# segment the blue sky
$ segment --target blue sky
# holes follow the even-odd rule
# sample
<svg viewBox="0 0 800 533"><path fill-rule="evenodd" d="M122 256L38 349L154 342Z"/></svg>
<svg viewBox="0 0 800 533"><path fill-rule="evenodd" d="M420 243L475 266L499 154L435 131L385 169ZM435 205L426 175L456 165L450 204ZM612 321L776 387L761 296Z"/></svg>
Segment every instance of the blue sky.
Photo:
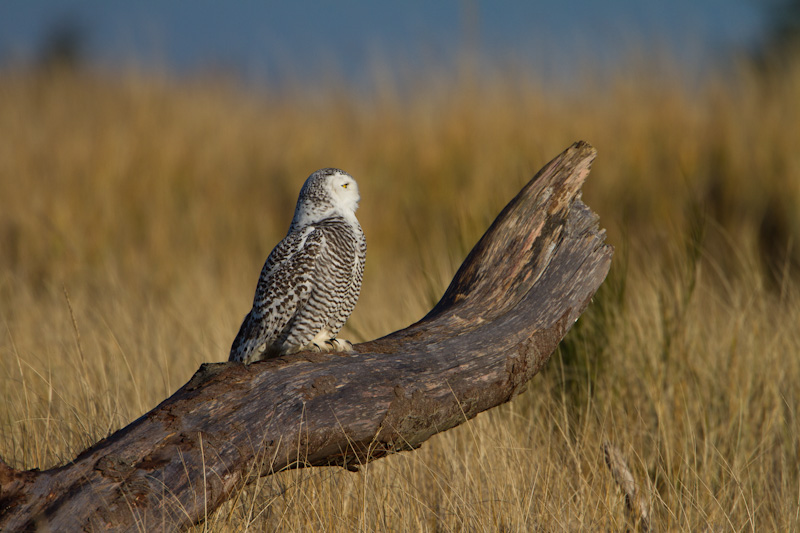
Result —
<svg viewBox="0 0 800 533"><path fill-rule="evenodd" d="M243 0L236 2L139 0L135 1L105 0L4 0L0 6L0 58L6 62L25 62L35 58L47 30L61 21L73 21L85 31L87 56L93 63L112 68L134 64L146 68L151 66L181 73L212 67L228 69L250 79L272 78L286 72L311 78L323 67L339 69L347 76L363 76L375 61L409 67L451 64L465 47L475 50L486 64L512 61L542 72L567 71L575 64L611 65L655 50L666 51L688 69L696 71L723 60L731 51L752 46L764 31L766 17L761 3L751 0L639 0L507 2L472 1L406 2L378 2L365 0L270 2Z"/></svg>

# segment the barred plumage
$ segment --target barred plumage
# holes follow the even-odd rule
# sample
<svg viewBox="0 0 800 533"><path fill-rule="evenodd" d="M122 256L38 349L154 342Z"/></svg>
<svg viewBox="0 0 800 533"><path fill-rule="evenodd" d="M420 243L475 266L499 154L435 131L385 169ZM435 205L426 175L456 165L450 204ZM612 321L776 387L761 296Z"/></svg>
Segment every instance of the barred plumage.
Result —
<svg viewBox="0 0 800 533"><path fill-rule="evenodd" d="M245 317L230 352L229 360L247 363L308 349L345 351L353 346L347 341L335 338L355 307L361 287L366 251L366 239L355 214L360 198L355 180L345 172L332 167L314 172L303 185L288 234L270 253L261 271L251 310Z"/></svg>

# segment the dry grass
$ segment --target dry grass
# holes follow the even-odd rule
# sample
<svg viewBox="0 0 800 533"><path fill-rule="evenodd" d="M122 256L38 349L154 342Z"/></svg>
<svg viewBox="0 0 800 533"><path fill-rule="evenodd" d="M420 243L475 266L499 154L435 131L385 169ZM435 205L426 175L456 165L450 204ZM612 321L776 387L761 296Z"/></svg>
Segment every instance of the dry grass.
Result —
<svg viewBox="0 0 800 533"><path fill-rule="evenodd" d="M130 422L183 384L202 361L222 361L250 299L264 257L286 230L299 186L308 173L323 166L341 166L358 178L363 198L359 216L370 243L363 294L345 333L353 340L371 339L417 320L440 295L458 264L501 207L537 169L576 139L590 140L600 152L583 198L599 213L618 252L610 279L543 373L523 396L425 444L420 450L377 461L357 474L327 468L293 472L259 480L208 520L208 530L440 531L621 530L625 523L624 502L604 464L602 445L608 439L624 452L649 504L657 530L766 531L800 529L800 296L792 274L799 256L791 240L800 233L800 66L769 82L746 69L729 76L711 75L701 87L689 90L677 77L661 75L653 81L631 69L601 83L588 76L573 88L551 88L521 73L501 72L487 79L430 75L408 82L377 76L373 87L356 91L339 84L249 91L212 79L173 81L135 74L113 79L85 72L0 72L0 382L0 455L14 466L45 468L68 460L87 445Z"/></svg>

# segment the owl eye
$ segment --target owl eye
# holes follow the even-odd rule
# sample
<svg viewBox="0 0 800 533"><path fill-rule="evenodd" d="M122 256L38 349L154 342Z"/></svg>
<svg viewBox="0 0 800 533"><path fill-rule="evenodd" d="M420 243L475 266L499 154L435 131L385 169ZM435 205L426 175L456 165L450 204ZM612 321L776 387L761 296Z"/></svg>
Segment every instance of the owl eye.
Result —
<svg viewBox="0 0 800 533"><path fill-rule="evenodd" d="M341 186L345 189L347 189L349 184L347 183L343 183Z"/></svg>

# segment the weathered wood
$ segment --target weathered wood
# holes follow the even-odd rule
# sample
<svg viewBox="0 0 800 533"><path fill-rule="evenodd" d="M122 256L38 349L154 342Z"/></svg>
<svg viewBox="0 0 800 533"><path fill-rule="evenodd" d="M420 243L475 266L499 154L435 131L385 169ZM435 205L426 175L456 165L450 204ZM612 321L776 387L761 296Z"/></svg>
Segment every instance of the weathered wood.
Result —
<svg viewBox="0 0 800 533"><path fill-rule="evenodd" d="M204 364L186 385L144 416L87 449L68 464L51 470L20 472L0 464L0 530L47 528L53 531L82 529L119 531L175 529L197 523L253 478L296 467L339 465L349 469L397 451L416 448L433 434L456 426L480 412L510 400L541 369L569 328L578 318L607 274L612 254L594 215L580 200L580 190L596 153L592 146L579 141L551 162L508 204L463 263L440 302L421 321L378 340L356 345L352 354L302 353L245 366L237 363Z"/></svg>

